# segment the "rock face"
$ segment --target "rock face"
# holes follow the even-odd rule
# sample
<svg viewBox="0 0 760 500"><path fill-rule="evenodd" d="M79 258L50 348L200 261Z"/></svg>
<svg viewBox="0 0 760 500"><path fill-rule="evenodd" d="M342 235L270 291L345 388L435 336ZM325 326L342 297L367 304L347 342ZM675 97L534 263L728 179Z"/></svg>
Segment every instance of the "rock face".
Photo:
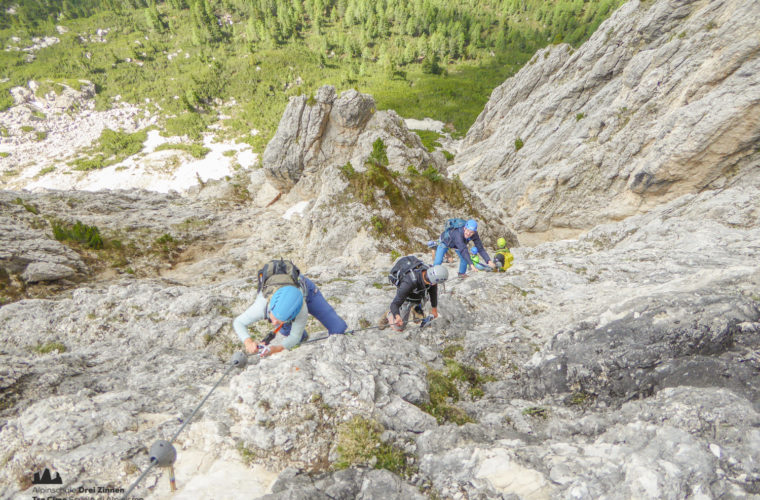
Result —
<svg viewBox="0 0 760 500"><path fill-rule="evenodd" d="M27 283L32 283L72 277L77 273L86 271L86 265L75 251L53 239L49 231L43 231L39 225L40 219L29 210L35 211L36 207L29 205L27 209L21 204L0 199L0 255L0 267L6 275L17 274Z"/></svg>
<svg viewBox="0 0 760 500"><path fill-rule="evenodd" d="M219 181L179 196L136 191L92 193L0 193L0 286L46 287L29 282L69 268L76 272L63 292L0 304L0 498L34 497L32 476L46 467L59 473L65 488L128 488L149 465L148 447L157 439L171 439L210 391L216 388L176 440L178 494L189 498L228 497L301 498L438 498L563 499L760 498L760 229L760 175L756 152L739 161L734 148L714 163L733 166L696 192L688 192L622 220L597 225L580 237L514 248L515 264L505 273L477 273L440 287L439 317L424 330L412 324L404 333L370 328L387 309L396 289L386 284L390 256L379 248L366 221L389 206L370 207L360 201L329 203L349 186L335 163L321 168L317 150L357 156L363 132L343 150L339 140L324 141L336 121L359 130L377 118L364 97L349 92L345 108L325 89L311 106L303 99L304 124L322 131L277 139L289 162L273 170L291 190L272 204L273 187L236 201L233 186ZM311 342L268 358L250 357L246 368L229 371L230 356L240 345L230 323L252 303L257 291L256 271L268 258L293 257L355 333L325 337L317 321L307 323ZM662 45L687 43L679 28L705 19L705 12L721 13L702 37L735 36L720 29L750 3L677 3L666 0L649 5L626 4L600 32L624 25L658 54ZM136 267L126 271L115 246L94 253L53 241L47 221L52 217L98 226L104 238L121 239ZM153 467L133 493L144 498L162 498L170 493L165 470ZM635 131L624 128L604 141L585 145L607 159L610 141L638 140ZM561 84L579 86L611 73L592 64ZM572 198L557 194L556 211L585 214ZM408 232L419 240L435 232L429 219ZM614 208L617 197L590 184L584 186ZM605 219L592 211L601 200L587 199L588 224ZM529 72L560 57L557 48L525 70ZM669 81L683 67L662 65L662 81ZM705 96L725 82L707 83L692 94ZM267 174L259 169L251 185L265 186ZM651 203L675 196L676 182ZM270 329L263 321L250 332L259 337ZM523 116L538 117L542 108L538 101ZM677 33L669 43L656 42L667 32ZM294 138L315 138L310 146ZM484 115L498 113L492 102Z"/></svg>
<svg viewBox="0 0 760 500"><path fill-rule="evenodd" d="M754 36L760 5L752 0L699 2L677 0L664 2L628 2L603 23L588 42L576 50L566 45L552 46L538 52L518 74L494 90L488 103L469 132L451 170L509 216L518 233L535 242L580 233L600 223L614 221L646 211L663 202L711 187L718 187L740 165L752 160L760 135L760 41Z"/></svg>
<svg viewBox="0 0 760 500"><path fill-rule="evenodd" d="M372 143L381 138L386 145L390 168L404 172L409 165L422 169L434 163L434 159L423 146L418 136L408 130L399 116L393 111L377 111L372 97L353 90L346 91L337 98L334 86L321 87L315 97L300 96L291 98L274 137L267 146L263 158L263 165L271 181L281 189L290 189L305 174L315 174L330 166L339 167L350 161L355 169L363 170L365 161L372 151Z"/></svg>

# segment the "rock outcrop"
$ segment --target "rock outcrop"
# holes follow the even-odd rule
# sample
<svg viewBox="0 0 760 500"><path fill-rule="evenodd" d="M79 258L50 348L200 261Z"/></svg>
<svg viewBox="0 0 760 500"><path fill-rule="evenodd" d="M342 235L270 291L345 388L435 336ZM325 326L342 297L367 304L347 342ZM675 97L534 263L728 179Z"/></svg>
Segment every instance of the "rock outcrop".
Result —
<svg viewBox="0 0 760 500"><path fill-rule="evenodd" d="M483 112L469 131L450 171L457 173L493 205L501 207L519 233L532 242L576 235L594 226L644 212L679 196L721 186L743 163L757 164L756 147L760 137L760 42L755 35L760 6L755 1L703 2L674 0L666 2L628 2L602 24L588 42L576 50L566 45L551 46L539 52L513 77L494 90Z"/></svg>
<svg viewBox="0 0 760 500"><path fill-rule="evenodd" d="M446 219L450 217L477 217L482 223L481 238L492 247L498 237L505 237L511 247L520 244L506 223L455 179L445 179L446 169L445 159L431 154L424 148L418 135L408 130L401 118L394 111L376 111L373 97L350 90L337 97L333 86L323 86L314 97L301 96L291 98L278 127L263 156L263 167L267 177L255 172L256 197L262 195L268 200L281 196L285 204L296 208L301 230L295 237L298 241L306 239L306 260L327 262L326 256L341 247L340 260L353 267L362 265L377 251L405 253L424 250L426 242L439 237ZM378 140L384 157L381 166L371 172L367 164ZM427 177L421 174L429 167L434 167ZM357 182L352 186L350 176L355 176ZM315 234L314 229L324 232Z"/></svg>
<svg viewBox="0 0 760 500"><path fill-rule="evenodd" d="M372 151L372 144L379 138L385 145L390 169L405 173L407 166L423 169L434 164L434 159L423 146L418 136L407 129L402 119L393 111L377 111L374 100L371 96L352 90L344 92L338 97L333 86L320 87L315 97L300 96L291 98L280 122L277 132L268 145L263 156L263 165L271 181L280 189L287 190L300 180L303 175L318 174L328 167L340 167L350 162L355 169L363 171L365 162Z"/></svg>
<svg viewBox="0 0 760 500"><path fill-rule="evenodd" d="M34 283L42 281L52 281L72 277L78 273L86 273L86 265L75 251L55 240L50 232L42 230L49 225L34 214L37 209L34 205L25 205L19 197L13 201L0 199L0 269L6 276L17 275L26 283Z"/></svg>

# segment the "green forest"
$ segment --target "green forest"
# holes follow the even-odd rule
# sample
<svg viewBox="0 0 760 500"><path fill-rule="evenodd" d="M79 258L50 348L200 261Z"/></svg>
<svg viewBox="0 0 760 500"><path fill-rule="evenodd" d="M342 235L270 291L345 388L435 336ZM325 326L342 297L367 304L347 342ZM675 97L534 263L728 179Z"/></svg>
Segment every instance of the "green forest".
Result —
<svg viewBox="0 0 760 500"><path fill-rule="evenodd" d="M379 109L394 109L403 117L429 117L443 121L454 135L463 135L478 116L493 89L519 70L540 47L565 42L578 47L623 0L410 0L40 0L0 0L0 110L12 105L9 89L29 81L75 83L82 78L96 84L98 109L110 107L114 97L139 104L164 118L165 132L198 138L207 125L219 121L226 135L252 143L258 150L272 137L290 95L312 94L323 84L333 84L339 92L352 88L374 95ZM55 37L60 41L37 51L23 50L43 37ZM253 138L249 133L253 128L262 132Z"/></svg>

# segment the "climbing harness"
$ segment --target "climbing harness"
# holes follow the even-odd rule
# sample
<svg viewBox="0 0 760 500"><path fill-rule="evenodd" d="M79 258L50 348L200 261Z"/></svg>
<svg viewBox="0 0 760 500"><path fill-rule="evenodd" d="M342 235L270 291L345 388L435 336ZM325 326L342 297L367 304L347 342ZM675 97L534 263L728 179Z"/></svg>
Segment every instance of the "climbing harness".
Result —
<svg viewBox="0 0 760 500"><path fill-rule="evenodd" d="M130 494L154 466L165 467L169 467L169 477L171 490L176 492L176 485L173 465L176 460L176 450L172 444L196 414L213 392L221 383L224 378L235 368L242 369L246 367L248 362L248 358L244 352L236 352L232 357L228 368L190 415L169 441L161 440L156 441L151 447L149 452L150 460L150 465L130 487L121 499L127 500Z"/></svg>

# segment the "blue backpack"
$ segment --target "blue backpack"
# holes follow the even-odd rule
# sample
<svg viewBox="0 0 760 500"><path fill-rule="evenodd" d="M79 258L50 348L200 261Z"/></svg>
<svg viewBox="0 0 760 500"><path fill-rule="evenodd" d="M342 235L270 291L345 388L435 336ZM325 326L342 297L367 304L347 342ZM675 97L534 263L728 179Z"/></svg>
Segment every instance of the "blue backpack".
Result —
<svg viewBox="0 0 760 500"><path fill-rule="evenodd" d="M450 230L464 227L466 223L466 220L461 218L449 218L446 222L444 230L441 236L441 240L444 244L448 245L450 243L449 234Z"/></svg>

